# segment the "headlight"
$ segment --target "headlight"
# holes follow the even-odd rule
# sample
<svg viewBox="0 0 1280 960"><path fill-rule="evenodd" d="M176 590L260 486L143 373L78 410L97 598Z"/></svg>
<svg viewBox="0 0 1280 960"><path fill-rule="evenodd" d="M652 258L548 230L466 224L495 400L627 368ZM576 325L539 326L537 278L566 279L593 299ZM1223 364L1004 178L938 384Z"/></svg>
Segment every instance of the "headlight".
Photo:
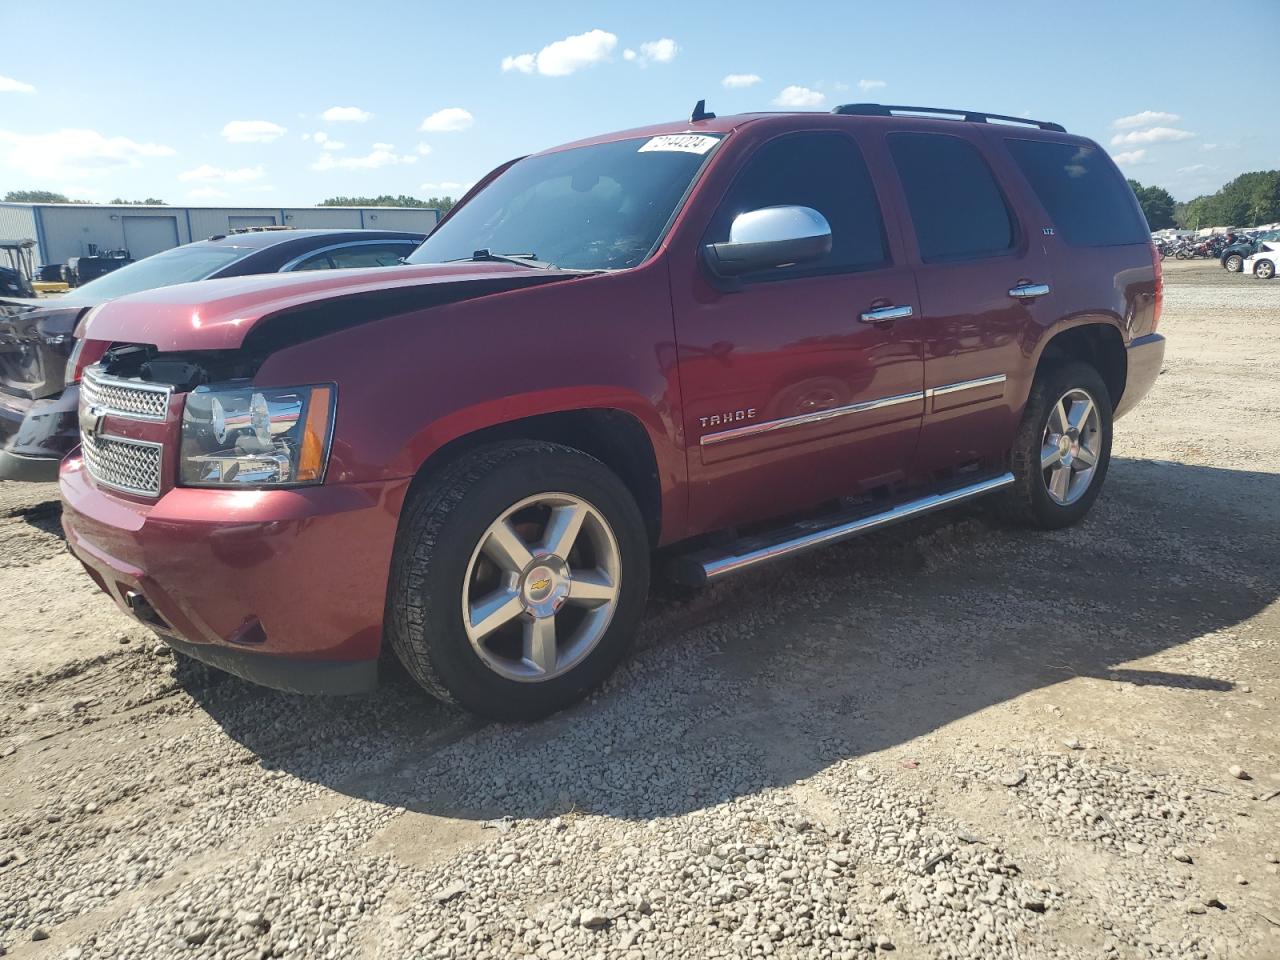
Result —
<svg viewBox="0 0 1280 960"><path fill-rule="evenodd" d="M260 389L229 387L198 387L188 395L183 416L181 448L180 483L186 486L253 486L318 484L323 481L328 455L336 392L331 384L305 387Z"/></svg>

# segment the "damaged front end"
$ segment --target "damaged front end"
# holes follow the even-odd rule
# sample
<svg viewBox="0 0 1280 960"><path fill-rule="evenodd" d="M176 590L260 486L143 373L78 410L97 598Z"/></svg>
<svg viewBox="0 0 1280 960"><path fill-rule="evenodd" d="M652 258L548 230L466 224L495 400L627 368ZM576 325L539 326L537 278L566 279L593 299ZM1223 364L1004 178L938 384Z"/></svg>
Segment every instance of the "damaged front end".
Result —
<svg viewBox="0 0 1280 960"><path fill-rule="evenodd" d="M87 308L40 300L0 299L0 480L56 481L59 461L77 444L77 391L66 384L66 372L75 342L74 329Z"/></svg>

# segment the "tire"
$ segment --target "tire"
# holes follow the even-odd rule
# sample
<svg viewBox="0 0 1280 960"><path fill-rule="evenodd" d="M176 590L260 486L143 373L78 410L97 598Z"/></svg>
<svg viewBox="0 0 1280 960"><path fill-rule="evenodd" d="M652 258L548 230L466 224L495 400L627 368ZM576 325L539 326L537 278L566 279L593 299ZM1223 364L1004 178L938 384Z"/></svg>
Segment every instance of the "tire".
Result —
<svg viewBox="0 0 1280 960"><path fill-rule="evenodd" d="M1256 262L1253 271L1256 278L1269 280L1274 278L1276 272L1274 262L1268 259L1264 259Z"/></svg>
<svg viewBox="0 0 1280 960"><path fill-rule="evenodd" d="M1112 402L1104 382L1093 366L1074 360L1042 371L1033 385L1011 452L1011 469L1016 481L1003 498L1006 516L1021 525L1044 529L1055 529L1075 524L1086 515L1101 491L1110 460L1113 416ZM1075 443L1069 431L1066 443L1058 447L1057 459L1046 469L1045 451L1050 449L1054 426L1068 423L1083 395L1092 401L1094 414L1085 417L1084 443ZM1059 468L1065 467L1068 471L1066 488L1061 486ZM1086 454L1094 460L1091 468L1087 467ZM1085 469L1092 469L1087 478L1082 475ZM1055 477L1055 489L1051 489L1050 479ZM1061 418L1055 412L1055 407L1062 411Z"/></svg>
<svg viewBox="0 0 1280 960"><path fill-rule="evenodd" d="M1243 257L1238 254L1231 254L1225 258L1223 265L1227 271L1237 273L1242 272L1243 266Z"/></svg>
<svg viewBox="0 0 1280 960"><path fill-rule="evenodd" d="M434 696L486 718L508 721L542 718L577 701L606 679L630 648L644 613L650 570L649 540L640 510L623 482L599 461L573 448L540 441L508 441L475 449L433 476L405 507L392 563L386 621L390 645L414 679ZM556 517L570 529L565 550L538 549L534 543L553 543ZM554 624L549 645L545 631L548 620ZM599 600L612 584L612 600Z"/></svg>

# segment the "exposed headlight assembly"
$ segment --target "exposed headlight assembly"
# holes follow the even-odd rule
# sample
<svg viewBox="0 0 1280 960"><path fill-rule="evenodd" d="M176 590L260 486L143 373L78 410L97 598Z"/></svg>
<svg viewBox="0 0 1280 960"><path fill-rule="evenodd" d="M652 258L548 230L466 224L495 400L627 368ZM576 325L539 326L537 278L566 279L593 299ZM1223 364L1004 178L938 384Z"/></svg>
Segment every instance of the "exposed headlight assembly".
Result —
<svg viewBox="0 0 1280 960"><path fill-rule="evenodd" d="M309 485L322 483L328 458L337 391L331 384L301 387L258 389L250 387L200 386L188 395L183 416L180 473L180 485L210 487L237 486L244 487Z"/></svg>

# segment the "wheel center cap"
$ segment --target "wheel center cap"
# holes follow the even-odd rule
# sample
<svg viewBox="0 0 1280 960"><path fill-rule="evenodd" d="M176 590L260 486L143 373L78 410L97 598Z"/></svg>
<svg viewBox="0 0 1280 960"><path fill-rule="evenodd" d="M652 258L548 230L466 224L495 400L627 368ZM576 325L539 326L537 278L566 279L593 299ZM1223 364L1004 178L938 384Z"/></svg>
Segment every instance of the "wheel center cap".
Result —
<svg viewBox="0 0 1280 960"><path fill-rule="evenodd" d="M520 593L527 611L537 617L551 616L558 610L568 596L572 580L567 565L556 556L543 556L535 559L534 563L522 576Z"/></svg>

